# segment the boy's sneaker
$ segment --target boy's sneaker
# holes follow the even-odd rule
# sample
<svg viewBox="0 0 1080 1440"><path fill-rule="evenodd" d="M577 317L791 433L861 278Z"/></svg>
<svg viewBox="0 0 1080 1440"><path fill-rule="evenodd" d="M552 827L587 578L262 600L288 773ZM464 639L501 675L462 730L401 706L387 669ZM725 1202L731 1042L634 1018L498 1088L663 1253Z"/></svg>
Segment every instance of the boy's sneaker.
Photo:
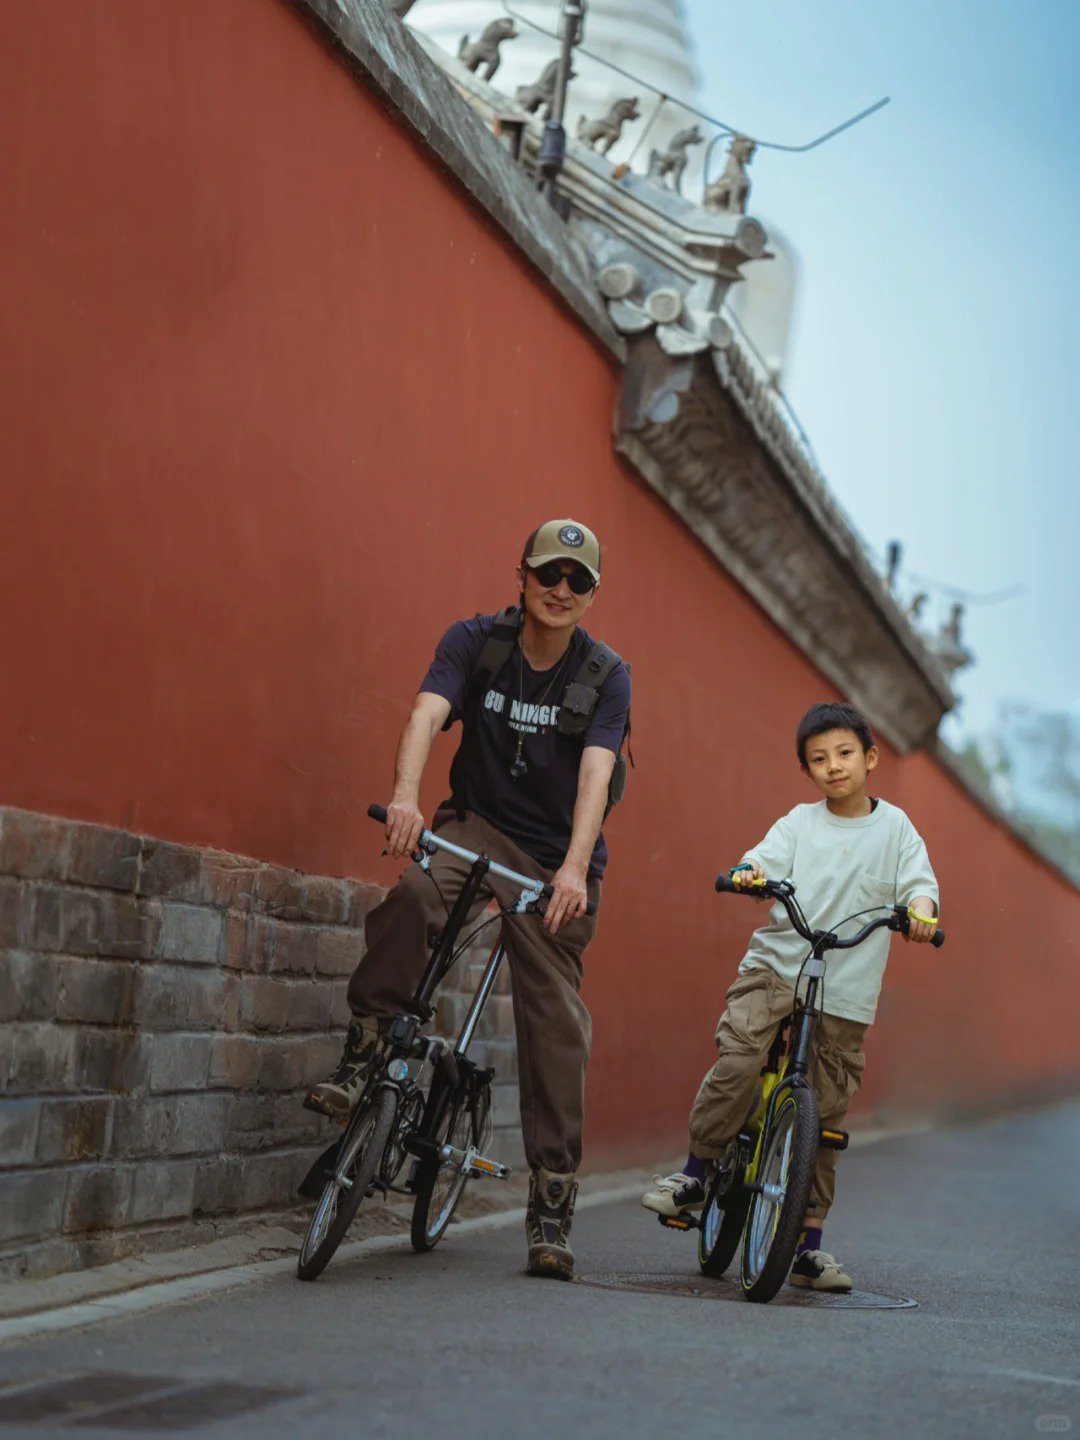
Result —
<svg viewBox="0 0 1080 1440"><path fill-rule="evenodd" d="M531 1276L544 1276L569 1280L573 1277L574 1258L569 1243L573 1212L578 1186L573 1174L559 1174L542 1169L531 1174L526 1219L528 1250L526 1273Z"/></svg>
<svg viewBox="0 0 1080 1440"><path fill-rule="evenodd" d="M375 1020L366 1019L350 1022L341 1061L328 1080L314 1086L303 1102L304 1107L337 1120L343 1120L348 1117L364 1089L368 1067L379 1038Z"/></svg>
<svg viewBox="0 0 1080 1440"><path fill-rule="evenodd" d="M792 1285L825 1292L846 1293L852 1290L852 1281L844 1271L841 1264L830 1254L817 1250L808 1250L800 1253L793 1263L789 1278Z"/></svg>
<svg viewBox="0 0 1080 1440"><path fill-rule="evenodd" d="M706 1198L704 1181L688 1176L680 1172L666 1177L654 1175L654 1188L644 1195L641 1202L643 1206L663 1216L673 1217L686 1210L702 1209Z"/></svg>

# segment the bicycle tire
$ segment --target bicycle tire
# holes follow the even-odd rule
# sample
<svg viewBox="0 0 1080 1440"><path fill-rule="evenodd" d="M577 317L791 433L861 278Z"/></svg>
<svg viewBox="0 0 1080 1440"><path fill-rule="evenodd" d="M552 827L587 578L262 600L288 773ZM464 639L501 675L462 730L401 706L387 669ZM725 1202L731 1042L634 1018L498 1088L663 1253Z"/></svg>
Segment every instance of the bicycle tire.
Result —
<svg viewBox="0 0 1080 1440"><path fill-rule="evenodd" d="M749 1207L750 1195L740 1184L734 1195L729 1191L726 1197L729 1202L725 1207L716 1203L719 1181L714 1181L709 1190L699 1223L698 1238L698 1262L702 1274L709 1278L718 1279L723 1277L738 1252Z"/></svg>
<svg viewBox="0 0 1080 1440"><path fill-rule="evenodd" d="M460 1174L442 1189L448 1168L437 1161L425 1161L417 1181L410 1236L412 1246L417 1253L426 1253L434 1249L446 1232L464 1192L469 1177ZM449 1143L462 1150L471 1145L482 1146L485 1121L490 1108L490 1092L486 1086L472 1096L460 1090L448 1096L444 1113L436 1130L437 1144Z"/></svg>
<svg viewBox="0 0 1080 1440"><path fill-rule="evenodd" d="M802 1085L787 1092L778 1104L763 1146L757 1181L762 1184L783 1183L783 1198L778 1204L758 1192L751 1195L743 1236L740 1278L744 1297L754 1303L768 1303L780 1289L788 1275L809 1201L819 1141L819 1115L813 1091ZM764 1256L754 1255L764 1245Z"/></svg>
<svg viewBox="0 0 1080 1440"><path fill-rule="evenodd" d="M377 1174L393 1127L398 1097L392 1089L383 1089L350 1123L334 1173L325 1186L302 1243L297 1268L298 1278L313 1281L323 1270L338 1247ZM346 1189L338 1182L341 1175L352 1182Z"/></svg>

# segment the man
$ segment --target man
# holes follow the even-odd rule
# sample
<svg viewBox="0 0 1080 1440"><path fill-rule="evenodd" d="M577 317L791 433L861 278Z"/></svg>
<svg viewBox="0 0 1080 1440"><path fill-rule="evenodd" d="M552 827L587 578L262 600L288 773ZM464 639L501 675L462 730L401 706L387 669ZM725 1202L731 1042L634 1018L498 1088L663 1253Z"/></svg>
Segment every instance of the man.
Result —
<svg viewBox="0 0 1080 1440"><path fill-rule="evenodd" d="M573 520L552 520L529 535L517 573L521 604L512 617L518 632L491 673L484 672L485 643L502 617L487 614L456 623L443 635L400 739L386 833L389 853L404 858L414 850L425 821L418 806L420 783L436 734L460 719L463 739L450 769L451 798L437 813L433 826L442 836L520 873L540 876L554 887L544 918L513 916L504 921L517 1033L523 1139L531 1176L527 1218L528 1274L571 1278L574 1264L569 1241L581 1147L585 1072L592 1024L579 994L583 952L596 930L596 917L586 915L587 901L599 901L607 850L601 833L613 771L626 732L631 690L628 668L618 659L584 703L591 711L574 736L558 718L568 690L594 652L594 641L579 627L600 582L600 547L593 532ZM446 919L443 899L429 877L411 865L395 888L366 919L367 952L350 981L349 1001L353 1014L340 1066L304 1103L337 1119L349 1114L361 1092L380 1023L407 1007L427 961L429 937ZM430 867L449 906L460 890L468 867L440 851ZM477 908L494 896L504 906L511 898L503 883L491 876Z"/></svg>

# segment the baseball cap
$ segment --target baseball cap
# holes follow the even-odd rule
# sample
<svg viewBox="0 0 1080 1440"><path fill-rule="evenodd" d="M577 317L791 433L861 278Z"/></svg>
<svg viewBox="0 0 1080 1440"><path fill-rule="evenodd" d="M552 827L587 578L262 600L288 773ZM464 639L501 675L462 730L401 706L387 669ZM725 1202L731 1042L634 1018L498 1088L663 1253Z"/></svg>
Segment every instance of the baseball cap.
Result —
<svg viewBox="0 0 1080 1440"><path fill-rule="evenodd" d="M569 559L584 567L597 583L600 579L600 546L595 534L587 527L572 519L554 519L543 524L528 537L522 554L522 563L533 569L552 560Z"/></svg>

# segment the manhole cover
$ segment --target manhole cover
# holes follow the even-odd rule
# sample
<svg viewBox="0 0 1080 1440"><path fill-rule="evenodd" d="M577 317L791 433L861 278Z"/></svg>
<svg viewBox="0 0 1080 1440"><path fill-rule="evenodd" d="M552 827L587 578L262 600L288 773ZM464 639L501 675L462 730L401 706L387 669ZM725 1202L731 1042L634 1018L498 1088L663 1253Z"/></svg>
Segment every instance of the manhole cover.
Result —
<svg viewBox="0 0 1080 1440"><path fill-rule="evenodd" d="M710 1280L700 1276L646 1272L599 1272L579 1276L575 1282L590 1287L694 1299L723 1300L745 1303L739 1284L731 1278ZM914 1299L887 1296L856 1290L843 1294L816 1292L785 1285L772 1301L771 1305L817 1308L874 1308L889 1309L918 1307Z"/></svg>
<svg viewBox="0 0 1080 1440"><path fill-rule="evenodd" d="M18 1424L24 1427L44 1423L83 1427L104 1427L113 1432L131 1430L181 1430L202 1424L229 1419L286 1398L297 1392L278 1388L244 1385L230 1381L186 1379L110 1372L97 1372L11 1386L0 1393L0 1424Z"/></svg>

